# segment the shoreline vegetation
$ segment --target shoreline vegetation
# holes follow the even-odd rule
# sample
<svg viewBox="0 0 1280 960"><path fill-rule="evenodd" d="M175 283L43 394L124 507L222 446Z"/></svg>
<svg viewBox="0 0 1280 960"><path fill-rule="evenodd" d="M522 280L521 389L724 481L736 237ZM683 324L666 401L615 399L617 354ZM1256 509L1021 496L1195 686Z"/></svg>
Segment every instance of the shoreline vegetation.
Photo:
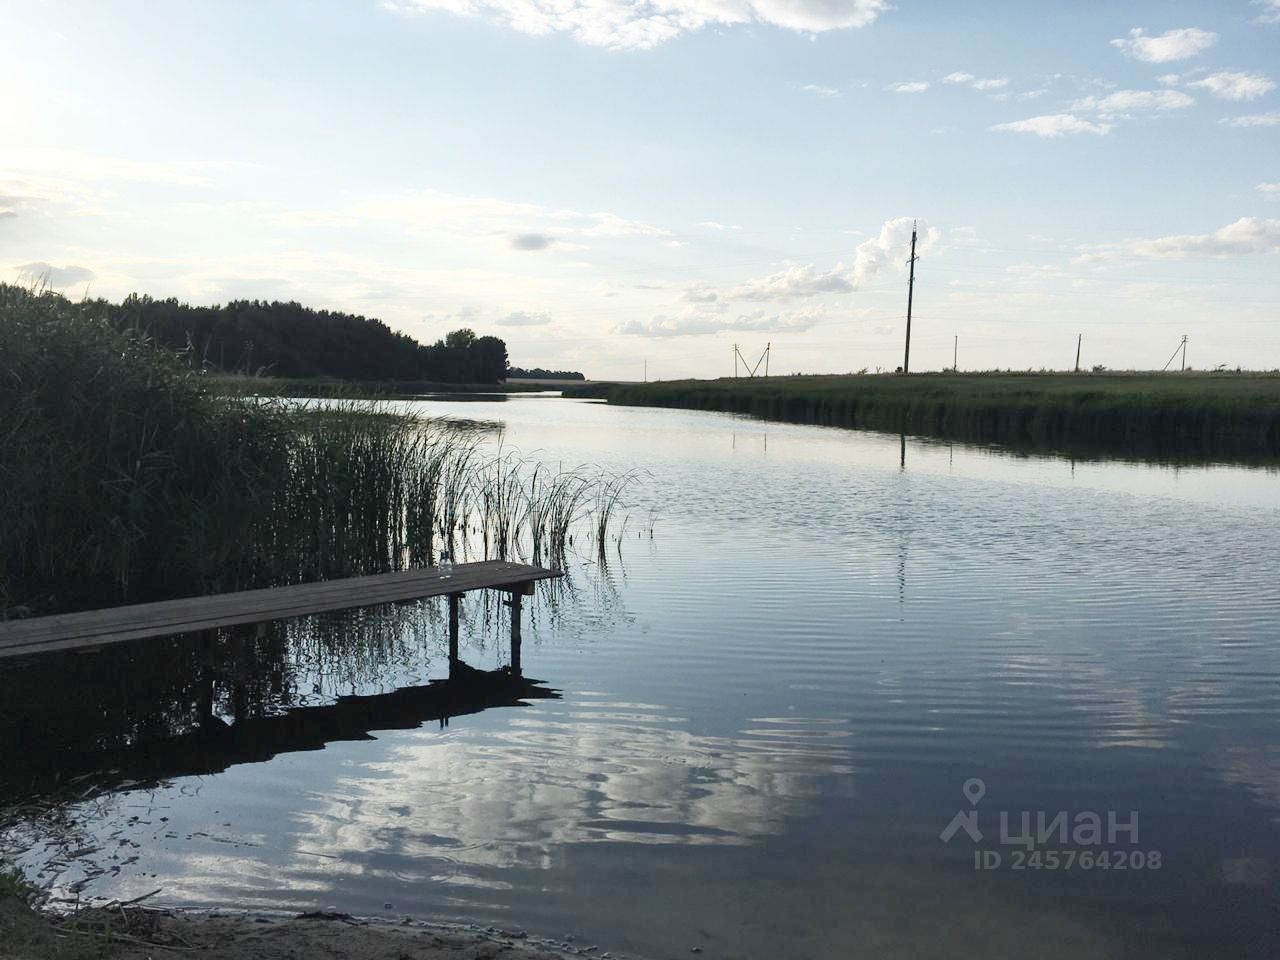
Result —
<svg viewBox="0 0 1280 960"><path fill-rule="evenodd" d="M1082 457L1113 456L1166 461L1220 460L1268 463L1280 462L1280 372L1186 372L1168 373L1128 372L1060 373L976 373L870 374L588 384L563 390L566 397L605 399L612 404L718 411L780 421L856 428L976 443L999 443L1017 450L1050 452Z"/></svg>
<svg viewBox="0 0 1280 960"><path fill-rule="evenodd" d="M315 404L235 394L134 329L119 330L104 301L71 302L55 294L0 284L0 490L0 617L28 616L432 565L443 548L465 558L524 558L557 565L575 539L602 552L627 518L616 507L630 479L588 470L552 471L507 453L485 451L485 429L396 414L377 404L345 400Z"/></svg>

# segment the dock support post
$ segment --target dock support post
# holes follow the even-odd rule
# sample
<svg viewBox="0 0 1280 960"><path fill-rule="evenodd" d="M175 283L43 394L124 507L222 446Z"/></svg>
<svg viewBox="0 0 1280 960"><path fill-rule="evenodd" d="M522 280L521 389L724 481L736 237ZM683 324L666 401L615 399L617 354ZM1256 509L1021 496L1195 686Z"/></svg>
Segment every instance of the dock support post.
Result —
<svg viewBox="0 0 1280 960"><path fill-rule="evenodd" d="M449 660L451 664L459 658L459 642L460 594L453 593L448 595L449 615Z"/></svg>
<svg viewBox="0 0 1280 960"><path fill-rule="evenodd" d="M512 591L510 600L511 632L511 673L515 676L522 676L521 653L521 624L522 596L520 592Z"/></svg>

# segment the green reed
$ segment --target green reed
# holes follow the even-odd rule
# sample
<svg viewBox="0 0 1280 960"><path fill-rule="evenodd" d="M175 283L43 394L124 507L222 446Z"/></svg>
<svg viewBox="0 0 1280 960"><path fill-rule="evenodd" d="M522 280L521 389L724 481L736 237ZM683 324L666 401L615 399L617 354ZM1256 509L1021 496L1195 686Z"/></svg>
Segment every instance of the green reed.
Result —
<svg viewBox="0 0 1280 960"><path fill-rule="evenodd" d="M611 403L726 411L785 421L852 427L1065 452L1080 456L1116 455L1165 460L1222 459L1273 462L1280 454L1280 373L1226 372L1117 372L1071 373L993 371L984 373L949 373L733 378L612 385L604 390Z"/></svg>
<svg viewBox="0 0 1280 960"><path fill-rule="evenodd" d="M94 313L94 304L74 304L55 294L0 285L0 530L0 616L73 609L103 604L395 570L431 564L445 547L460 558L531 558L559 564L580 525L598 537L614 522L616 496L601 500L599 490L620 490L616 477L579 471L553 472L504 452L487 453L482 434L448 424L394 413L388 406L359 401L310 404L226 395L176 358L134 334L119 332Z"/></svg>

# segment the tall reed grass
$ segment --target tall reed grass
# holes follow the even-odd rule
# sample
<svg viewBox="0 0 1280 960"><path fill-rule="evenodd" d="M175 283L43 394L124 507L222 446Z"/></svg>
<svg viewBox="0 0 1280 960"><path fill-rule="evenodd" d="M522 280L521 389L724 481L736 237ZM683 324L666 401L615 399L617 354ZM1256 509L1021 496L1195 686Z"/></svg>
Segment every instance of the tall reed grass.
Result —
<svg viewBox="0 0 1280 960"><path fill-rule="evenodd" d="M388 408L354 401L315 405L227 396L176 358L138 335L118 332L89 303L74 304L54 294L0 285L0 617L431 565L444 548L461 558L524 558L562 564L577 531L603 548L627 478L547 470L507 454L488 454L476 433L390 412Z"/></svg>

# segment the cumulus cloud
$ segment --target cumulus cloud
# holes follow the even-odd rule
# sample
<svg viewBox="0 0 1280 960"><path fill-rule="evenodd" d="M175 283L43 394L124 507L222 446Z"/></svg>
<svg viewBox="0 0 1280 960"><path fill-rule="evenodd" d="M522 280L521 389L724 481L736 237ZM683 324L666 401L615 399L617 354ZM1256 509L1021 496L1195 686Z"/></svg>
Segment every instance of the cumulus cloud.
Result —
<svg viewBox="0 0 1280 960"><path fill-rule="evenodd" d="M540 251L548 249L552 244L556 242L556 238L544 233L520 233L510 237L510 246L514 249L524 251Z"/></svg>
<svg viewBox="0 0 1280 960"><path fill-rule="evenodd" d="M795 265L761 279L747 282L733 289L728 295L728 299L764 301L786 300L809 297L820 294L851 292L855 287L840 264L830 271L821 271L812 265Z"/></svg>
<svg viewBox="0 0 1280 960"><path fill-rule="evenodd" d="M888 89L898 93L912 94L926 92L930 87L930 83L926 81L914 81L910 82L903 82L891 85Z"/></svg>
<svg viewBox="0 0 1280 960"><path fill-rule="evenodd" d="M1198 28L1186 28L1171 30L1158 36L1147 36L1142 28L1133 28L1127 38L1112 39L1111 44L1130 57L1149 63L1164 63L1192 58L1217 43L1218 34Z"/></svg>
<svg viewBox="0 0 1280 960"><path fill-rule="evenodd" d="M1245 217L1209 233L1174 235L1102 247L1080 259L1089 262L1138 256L1156 259L1184 259L1190 257L1224 258L1271 252L1280 252L1280 219Z"/></svg>
<svg viewBox="0 0 1280 960"><path fill-rule="evenodd" d="M668 338L695 335L707 335L726 331L745 332L803 332L823 319L823 311L816 309L775 313L760 311L730 316L703 313L694 311L677 316L658 315L648 321L632 320L618 326L616 332L624 334L654 338Z"/></svg>
<svg viewBox="0 0 1280 960"><path fill-rule="evenodd" d="M956 85L966 85L977 79L973 74L965 72L954 72L942 78L943 84Z"/></svg>
<svg viewBox="0 0 1280 960"><path fill-rule="evenodd" d="M552 317L547 313L531 313L523 311L516 311L494 321L499 326L523 327L534 326L543 326L552 323Z"/></svg>
<svg viewBox="0 0 1280 960"><path fill-rule="evenodd" d="M29 282L46 283L52 287L62 287L87 282L94 279L95 273L86 267L74 265L59 267L46 262L38 261L20 265L15 268L22 279Z"/></svg>
<svg viewBox="0 0 1280 960"><path fill-rule="evenodd" d="M902 267L909 255L911 233L914 221L908 216L885 221L877 235L856 246L851 265L838 264L830 270L823 270L814 265L793 265L765 277L747 281L712 298L710 288L696 288L701 299L696 302L709 303L716 299L732 301L782 302L826 295L840 295L852 293L887 265L893 264ZM938 228L923 226L918 229L917 256L925 253L940 239Z"/></svg>
<svg viewBox="0 0 1280 960"><path fill-rule="evenodd" d="M1070 109L1075 112L1095 112L1104 117L1112 117L1144 112L1160 112L1187 108L1194 105L1195 100L1184 92L1173 90L1120 90L1102 97L1092 96L1078 100L1071 105Z"/></svg>
<svg viewBox="0 0 1280 960"><path fill-rule="evenodd" d="M1219 98L1232 101L1247 101L1255 99L1275 89L1276 83L1262 74L1248 74L1240 72L1219 72L1188 84L1189 87L1203 88Z"/></svg>
<svg viewBox="0 0 1280 960"><path fill-rule="evenodd" d="M860 287L886 265L899 264L909 258L911 230L917 222L908 217L901 217L884 222L878 235L863 242L856 248L851 276L854 287ZM917 235L916 256L926 254L940 238L940 231L935 227L925 226L921 230L917 224Z"/></svg>
<svg viewBox="0 0 1280 960"><path fill-rule="evenodd" d="M1262 183L1258 184L1256 189L1267 199L1272 200L1280 200L1280 182L1276 183Z"/></svg>
<svg viewBox="0 0 1280 960"><path fill-rule="evenodd" d="M1262 8L1262 11L1256 19L1255 22L1267 24L1280 24L1280 0L1253 0L1253 4Z"/></svg>
<svg viewBox="0 0 1280 960"><path fill-rule="evenodd" d="M802 91L808 92L825 98L838 97L840 93L838 89L816 84L806 84L801 87Z"/></svg>
<svg viewBox="0 0 1280 960"><path fill-rule="evenodd" d="M684 33L710 26L761 23L805 33L814 33L867 26L889 7L889 0L388 0L383 6L397 13L411 14L437 10L497 20L516 30L537 36L563 31L584 44L617 49L649 49Z"/></svg>
<svg viewBox="0 0 1280 960"><path fill-rule="evenodd" d="M994 125L991 129L997 131L1007 131L1034 134L1043 138L1059 138L1069 134L1088 133L1098 135L1105 135L1113 128L1113 124L1088 121L1071 114L1051 114Z"/></svg>
<svg viewBox="0 0 1280 960"><path fill-rule="evenodd" d="M1262 127L1270 127L1280 125L1280 111L1260 114L1244 115L1222 119L1218 121L1225 126L1239 128Z"/></svg>

